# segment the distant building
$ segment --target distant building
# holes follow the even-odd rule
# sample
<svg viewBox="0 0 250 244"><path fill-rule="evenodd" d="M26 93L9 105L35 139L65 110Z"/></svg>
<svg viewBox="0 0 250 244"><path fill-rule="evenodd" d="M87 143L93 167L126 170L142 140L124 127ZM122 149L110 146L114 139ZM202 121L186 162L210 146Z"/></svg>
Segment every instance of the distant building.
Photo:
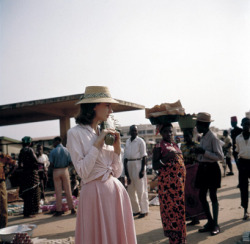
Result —
<svg viewBox="0 0 250 244"><path fill-rule="evenodd" d="M13 157L18 155L22 146L22 145L21 141L16 140L11 138L6 137L2 136L4 137L0 137L0 152L11 155Z"/></svg>
<svg viewBox="0 0 250 244"><path fill-rule="evenodd" d="M44 137L32 138L33 143L33 147L36 152L36 147L39 143L40 144L43 146L44 153L48 155L49 153L53 148L53 139L57 136L46 136L48 137Z"/></svg>
<svg viewBox="0 0 250 244"><path fill-rule="evenodd" d="M137 125L138 131L138 136L144 139L147 145L150 145L158 143L161 139L161 135L160 134L156 135L156 127L155 125L147 124L139 124L141 125ZM121 137L122 144L123 142L124 144L129 137L130 139L129 131L129 127L131 126L122 126L118 128L122 131L123 137ZM174 135L174 136L178 136L181 138L183 134L182 131L181 131L178 123L173 123Z"/></svg>
<svg viewBox="0 0 250 244"><path fill-rule="evenodd" d="M19 154L22 147L22 142L11 138L5 137L0 137L0 152L11 155L13 157L17 158ZM48 155L49 153L53 148L53 139L57 136L49 136L51 137L46 137L32 138L33 148L36 152L36 146L39 144L43 145L44 151L44 153Z"/></svg>

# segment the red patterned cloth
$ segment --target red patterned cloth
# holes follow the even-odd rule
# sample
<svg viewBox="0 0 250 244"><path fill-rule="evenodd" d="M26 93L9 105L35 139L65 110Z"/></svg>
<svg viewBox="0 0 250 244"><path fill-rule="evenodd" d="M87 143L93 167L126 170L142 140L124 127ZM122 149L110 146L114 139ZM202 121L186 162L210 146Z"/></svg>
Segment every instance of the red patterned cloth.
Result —
<svg viewBox="0 0 250 244"><path fill-rule="evenodd" d="M1 153L0 154L0 180L5 180L6 178L5 174L9 172L15 165L15 160L14 160L8 155Z"/></svg>
<svg viewBox="0 0 250 244"><path fill-rule="evenodd" d="M158 189L161 215L164 233L166 237L169 237L170 244L181 244L186 243L186 236L185 213L185 203L184 201L185 197L184 193L186 172L183 157L181 152L177 144L173 143L168 143L162 140L156 147L161 148L161 154L163 159L170 152L174 152L175 156L170 160L166 162L164 167L159 169L158 182Z"/></svg>

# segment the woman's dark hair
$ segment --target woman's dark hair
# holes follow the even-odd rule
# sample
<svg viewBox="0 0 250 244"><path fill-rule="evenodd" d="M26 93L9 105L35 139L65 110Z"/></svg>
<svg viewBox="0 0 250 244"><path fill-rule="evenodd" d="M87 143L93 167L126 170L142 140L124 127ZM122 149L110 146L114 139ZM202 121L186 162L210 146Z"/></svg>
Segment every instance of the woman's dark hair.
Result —
<svg viewBox="0 0 250 244"><path fill-rule="evenodd" d="M80 107L80 111L76 118L75 117L75 122L78 124L89 125L91 124L96 114L94 110L95 106L100 103L90 103L86 104L81 104Z"/></svg>

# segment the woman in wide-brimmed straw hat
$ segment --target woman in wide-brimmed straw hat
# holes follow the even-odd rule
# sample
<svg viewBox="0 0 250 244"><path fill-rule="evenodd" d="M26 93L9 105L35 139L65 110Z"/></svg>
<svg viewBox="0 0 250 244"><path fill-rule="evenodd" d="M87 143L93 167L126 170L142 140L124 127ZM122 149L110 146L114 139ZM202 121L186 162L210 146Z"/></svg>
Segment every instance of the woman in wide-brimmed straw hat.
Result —
<svg viewBox="0 0 250 244"><path fill-rule="evenodd" d="M78 174L81 178L81 184L82 184L78 209L75 236L75 244L88 244L92 243L105 244L113 243L126 244L131 244L136 243L135 229L130 200L124 187L117 178L122 174L122 164L120 154L121 150L120 133L112 129L105 129L100 131L99 126L100 122L107 120L112 111L112 104L119 102L112 98L107 87L99 86L87 86L83 96L79 102L80 106L80 112L76 119L77 125L68 131L67 140L67 148L69 149L73 163ZM104 142L106 134L111 134L115 136L115 141L113 146L107 145Z"/></svg>

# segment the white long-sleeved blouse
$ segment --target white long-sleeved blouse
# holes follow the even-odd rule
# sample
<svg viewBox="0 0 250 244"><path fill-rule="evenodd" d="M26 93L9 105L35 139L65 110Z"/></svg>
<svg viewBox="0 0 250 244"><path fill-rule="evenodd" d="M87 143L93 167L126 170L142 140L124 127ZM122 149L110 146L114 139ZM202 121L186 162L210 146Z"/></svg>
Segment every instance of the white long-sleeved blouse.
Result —
<svg viewBox="0 0 250 244"><path fill-rule="evenodd" d="M113 146L104 145L100 151L93 145L96 140L98 136L95 131L91 126L87 125L77 125L69 130L68 129L67 138L67 147L70 153L72 161L76 170L78 174L82 180L82 184L85 184L103 175L102 180L103 181L107 180L110 174L118 178L121 174L123 168L121 158L118 154L114 153Z"/></svg>

